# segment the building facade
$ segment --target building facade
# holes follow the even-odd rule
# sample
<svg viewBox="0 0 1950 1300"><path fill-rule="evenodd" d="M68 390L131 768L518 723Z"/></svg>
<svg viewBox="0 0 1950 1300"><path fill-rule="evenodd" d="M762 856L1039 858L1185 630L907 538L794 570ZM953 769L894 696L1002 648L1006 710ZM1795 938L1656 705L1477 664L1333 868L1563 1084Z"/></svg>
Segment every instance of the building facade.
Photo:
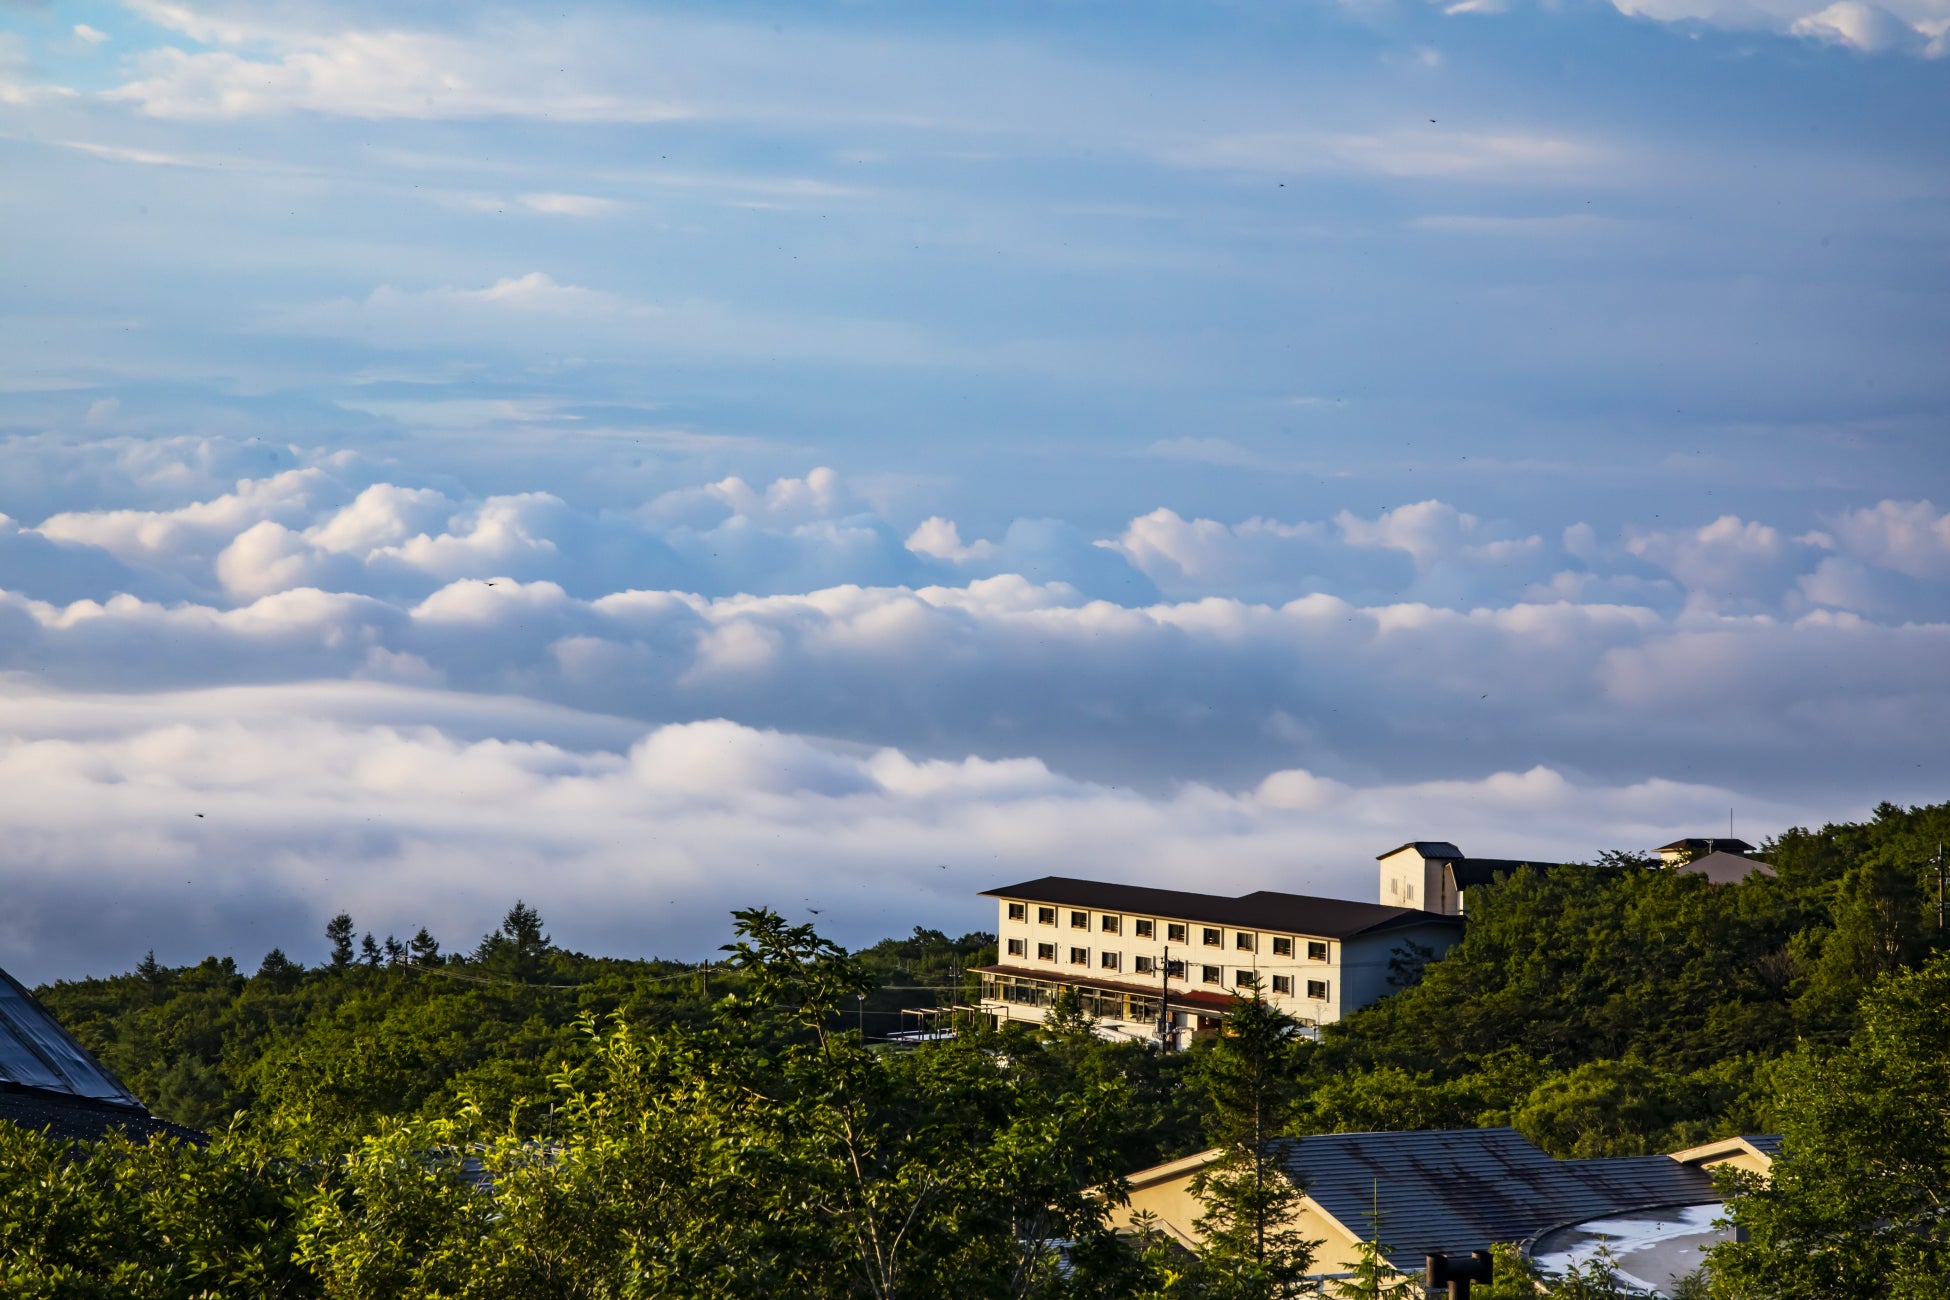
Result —
<svg viewBox="0 0 1950 1300"><path fill-rule="evenodd" d="M1214 1031L1243 975L1255 980L1266 999L1307 1026L1328 1023L1385 995L1403 975L1400 959L1442 954L1461 934L1460 918L1414 909L1265 891L1233 897L1120 885L1061 877L1044 878L985 892L997 901L998 962L982 969L982 1009L996 1022L1043 1020L1061 991L1071 989L1105 1036L1162 1041L1182 1048L1194 1035Z"/></svg>

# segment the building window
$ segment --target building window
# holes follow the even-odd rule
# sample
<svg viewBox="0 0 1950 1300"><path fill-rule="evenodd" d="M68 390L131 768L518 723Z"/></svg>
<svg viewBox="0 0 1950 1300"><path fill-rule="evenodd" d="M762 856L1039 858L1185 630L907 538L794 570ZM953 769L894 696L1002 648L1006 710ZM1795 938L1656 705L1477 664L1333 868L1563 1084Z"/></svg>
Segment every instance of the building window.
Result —
<svg viewBox="0 0 1950 1300"><path fill-rule="evenodd" d="M1307 956L1310 961L1326 961L1329 957L1329 946L1327 942L1321 941L1309 941L1307 945Z"/></svg>
<svg viewBox="0 0 1950 1300"><path fill-rule="evenodd" d="M1146 956L1136 956L1134 960L1134 973L1141 974L1156 974L1156 959Z"/></svg>
<svg viewBox="0 0 1950 1300"><path fill-rule="evenodd" d="M1167 937L1169 942L1176 942L1183 943L1188 942L1188 927L1181 923L1167 923Z"/></svg>
<svg viewBox="0 0 1950 1300"><path fill-rule="evenodd" d="M1149 939L1154 937L1155 923L1148 919L1139 919L1134 921L1134 932L1136 937Z"/></svg>
<svg viewBox="0 0 1950 1300"><path fill-rule="evenodd" d="M1252 952L1256 950L1255 937L1251 932L1235 932L1235 950Z"/></svg>
<svg viewBox="0 0 1950 1300"><path fill-rule="evenodd" d="M1222 968L1214 965L1205 965L1201 968L1203 982L1207 984L1222 984Z"/></svg>
<svg viewBox="0 0 1950 1300"><path fill-rule="evenodd" d="M1309 999L1318 1000L1326 1000L1328 996L1328 985L1326 981L1308 980L1306 984L1306 995Z"/></svg>
<svg viewBox="0 0 1950 1300"><path fill-rule="evenodd" d="M1038 943L1037 948L1037 960L1053 962L1057 959L1056 946L1052 943Z"/></svg>
<svg viewBox="0 0 1950 1300"><path fill-rule="evenodd" d="M1222 932L1219 928L1205 927L1202 931L1202 941L1205 946L1214 947L1222 947Z"/></svg>
<svg viewBox="0 0 1950 1300"><path fill-rule="evenodd" d="M1277 995L1291 996L1293 989L1293 980L1291 976L1276 975L1272 977L1273 992Z"/></svg>
<svg viewBox="0 0 1950 1300"><path fill-rule="evenodd" d="M1105 933L1116 934L1120 932L1120 917L1107 914L1100 916L1100 930Z"/></svg>
<svg viewBox="0 0 1950 1300"><path fill-rule="evenodd" d="M1087 930L1089 926L1089 914L1084 911L1070 911L1070 928Z"/></svg>
<svg viewBox="0 0 1950 1300"><path fill-rule="evenodd" d="M1293 956L1293 940L1288 937L1275 937L1272 941L1272 949L1275 956L1288 957Z"/></svg>
<svg viewBox="0 0 1950 1300"><path fill-rule="evenodd" d="M1037 911L1037 919L1039 924L1048 925L1055 925L1057 921L1057 910L1053 907L1039 907Z"/></svg>
<svg viewBox="0 0 1950 1300"><path fill-rule="evenodd" d="M1007 909L1008 919L1013 922L1019 922L1026 921L1027 911L1026 905L1021 903L1009 903Z"/></svg>
<svg viewBox="0 0 1950 1300"><path fill-rule="evenodd" d="M1413 902L1415 898L1415 885L1411 882L1406 884L1404 892L1405 901Z"/></svg>
<svg viewBox="0 0 1950 1300"><path fill-rule="evenodd" d="M1116 971L1121 968L1120 954L1112 951L1105 951L1100 954L1099 963L1102 969Z"/></svg>
<svg viewBox="0 0 1950 1300"><path fill-rule="evenodd" d="M1026 944L1024 940L1011 938L1007 942L1008 955L1018 957L1026 955Z"/></svg>
<svg viewBox="0 0 1950 1300"><path fill-rule="evenodd" d="M1182 960L1170 960L1167 964L1166 974L1168 978L1178 978L1182 979L1187 977L1187 970L1186 963Z"/></svg>
<svg viewBox="0 0 1950 1300"><path fill-rule="evenodd" d="M1069 952L1069 958L1070 964L1075 965L1087 966L1089 958L1089 949L1081 947L1070 947Z"/></svg>

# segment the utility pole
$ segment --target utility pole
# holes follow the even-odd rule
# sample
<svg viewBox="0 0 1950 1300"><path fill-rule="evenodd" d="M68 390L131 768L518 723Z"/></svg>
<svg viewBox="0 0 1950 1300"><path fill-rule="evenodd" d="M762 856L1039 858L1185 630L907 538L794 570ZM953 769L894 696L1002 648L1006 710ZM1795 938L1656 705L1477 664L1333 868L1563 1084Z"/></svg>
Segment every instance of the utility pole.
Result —
<svg viewBox="0 0 1950 1300"><path fill-rule="evenodd" d="M1937 888L1937 926L1940 933L1945 929L1945 889L1946 875L1944 845L1940 840L1936 856Z"/></svg>
<svg viewBox="0 0 1950 1300"><path fill-rule="evenodd" d="M1170 1052L1174 1045L1170 1022L1169 983L1171 964L1169 956L1169 948L1168 943L1164 949L1164 956L1161 968L1161 1002L1158 1029L1162 1051Z"/></svg>

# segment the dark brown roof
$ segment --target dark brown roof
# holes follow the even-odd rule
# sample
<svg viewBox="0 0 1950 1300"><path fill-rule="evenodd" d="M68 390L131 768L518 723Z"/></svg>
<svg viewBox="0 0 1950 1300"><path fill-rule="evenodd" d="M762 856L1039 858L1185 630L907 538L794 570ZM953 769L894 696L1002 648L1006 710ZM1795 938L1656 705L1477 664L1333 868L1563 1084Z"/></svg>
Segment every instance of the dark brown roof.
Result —
<svg viewBox="0 0 1950 1300"><path fill-rule="evenodd" d="M1267 891L1229 897L1052 876L982 892L987 896L1090 909L1155 916L1240 928L1270 930L1341 939L1419 924L1462 925L1461 919L1415 909Z"/></svg>
<svg viewBox="0 0 1950 1300"><path fill-rule="evenodd" d="M1436 841L1410 841L1375 856L1380 860L1412 847L1425 859L1454 859L1464 856L1453 843Z"/></svg>
<svg viewBox="0 0 1950 1300"><path fill-rule="evenodd" d="M1538 860L1522 860L1466 857L1449 863L1459 888L1466 889L1473 886L1492 883L1496 876L1512 874L1527 865L1543 871L1563 864Z"/></svg>

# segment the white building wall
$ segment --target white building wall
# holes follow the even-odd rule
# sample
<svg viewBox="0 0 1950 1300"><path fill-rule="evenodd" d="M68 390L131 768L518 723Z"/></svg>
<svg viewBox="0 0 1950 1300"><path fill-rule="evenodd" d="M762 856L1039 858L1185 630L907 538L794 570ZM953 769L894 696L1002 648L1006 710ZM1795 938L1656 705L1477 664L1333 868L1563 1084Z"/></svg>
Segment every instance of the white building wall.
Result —
<svg viewBox="0 0 1950 1300"><path fill-rule="evenodd" d="M1185 977L1170 980L1170 990L1230 994L1241 971L1256 972L1267 1000L1303 1022L1328 1023L1380 996L1365 968L1356 976L1361 993L1353 997L1345 987L1345 948L1340 940L1294 932L1213 926L1186 919L1042 904L1026 900L998 899L998 963L1027 974L1057 980L1079 977L1107 982L1155 997L1162 987L1160 971L1166 958L1185 962ZM996 1004L991 1009L1016 1019L1042 1019L1037 1008ZM1385 982L1387 955L1395 941L1374 940L1382 945L1381 976ZM1290 990L1276 986L1275 977L1288 982ZM1148 959L1152 969L1140 970L1140 959ZM1207 979L1208 967L1217 971L1217 980ZM1103 964L1107 953L1115 960L1111 967ZM1045 910L1053 914L1053 922L1042 919ZM1083 962L1072 960L1080 950Z"/></svg>

